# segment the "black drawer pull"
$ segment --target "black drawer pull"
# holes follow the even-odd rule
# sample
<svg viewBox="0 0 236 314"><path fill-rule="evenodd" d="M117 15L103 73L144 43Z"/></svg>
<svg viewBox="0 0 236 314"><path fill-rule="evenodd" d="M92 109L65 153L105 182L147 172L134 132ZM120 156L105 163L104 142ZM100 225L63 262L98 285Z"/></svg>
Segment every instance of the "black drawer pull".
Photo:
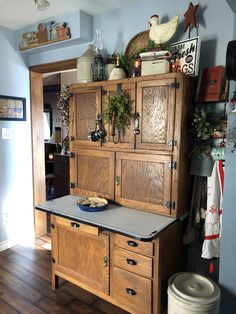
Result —
<svg viewBox="0 0 236 314"><path fill-rule="evenodd" d="M75 228L79 228L80 226L80 224L79 223L71 222L71 227Z"/></svg>
<svg viewBox="0 0 236 314"><path fill-rule="evenodd" d="M138 245L139 244L134 241L127 241L127 244L131 247L137 247Z"/></svg>
<svg viewBox="0 0 236 314"><path fill-rule="evenodd" d="M55 227L55 226L52 222L51 224L51 228L54 229Z"/></svg>
<svg viewBox="0 0 236 314"><path fill-rule="evenodd" d="M55 263L55 259L52 257L51 259L53 263Z"/></svg>
<svg viewBox="0 0 236 314"><path fill-rule="evenodd" d="M135 260L131 259L126 259L127 263L127 264L132 265L137 265L137 262Z"/></svg>
<svg viewBox="0 0 236 314"><path fill-rule="evenodd" d="M126 288L126 291L128 295L132 296L136 295L136 291L130 288Z"/></svg>

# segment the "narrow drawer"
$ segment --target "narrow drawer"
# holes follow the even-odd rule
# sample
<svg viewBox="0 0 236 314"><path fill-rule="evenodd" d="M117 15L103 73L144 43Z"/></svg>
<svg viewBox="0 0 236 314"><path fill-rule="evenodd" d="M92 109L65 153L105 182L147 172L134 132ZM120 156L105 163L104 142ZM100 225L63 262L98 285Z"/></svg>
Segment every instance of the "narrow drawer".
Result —
<svg viewBox="0 0 236 314"><path fill-rule="evenodd" d="M150 279L146 279L136 275L120 269L116 267L113 267L113 276L112 295L116 300L125 305L129 308L132 313L141 314L151 314L152 288L152 282Z"/></svg>
<svg viewBox="0 0 236 314"><path fill-rule="evenodd" d="M145 256L139 254L115 247L114 250L114 265L119 267L125 270L127 270L138 275L145 277L151 278L152 276L152 258Z"/></svg>
<svg viewBox="0 0 236 314"><path fill-rule="evenodd" d="M129 250L133 251L134 252L139 253L144 255L153 256L153 243L151 242L144 242L134 239L117 234L115 234L114 239L114 244L119 247Z"/></svg>
<svg viewBox="0 0 236 314"><path fill-rule="evenodd" d="M68 228L77 232L85 232L94 235L98 236L99 234L99 229L96 227L95 227L85 224L68 219L56 216L52 216L54 217L52 221L52 223L58 224Z"/></svg>

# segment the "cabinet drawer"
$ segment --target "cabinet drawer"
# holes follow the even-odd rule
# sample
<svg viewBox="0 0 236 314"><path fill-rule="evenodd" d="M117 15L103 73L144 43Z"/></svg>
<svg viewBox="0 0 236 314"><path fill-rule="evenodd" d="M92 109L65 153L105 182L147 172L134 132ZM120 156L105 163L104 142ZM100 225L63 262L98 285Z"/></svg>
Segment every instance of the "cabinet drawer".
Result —
<svg viewBox="0 0 236 314"><path fill-rule="evenodd" d="M129 307L132 313L141 314L151 314L151 302L152 296L151 292L152 288L152 282L150 279L146 279L115 267L113 267L113 280L112 295L116 300L125 305Z"/></svg>
<svg viewBox="0 0 236 314"><path fill-rule="evenodd" d="M61 225L70 229L77 232L85 232L94 235L98 236L99 232L99 229L96 227L95 227L78 222L63 218L56 216L55 215L53 222L57 224Z"/></svg>
<svg viewBox="0 0 236 314"><path fill-rule="evenodd" d="M119 267L125 270L127 270L138 275L145 277L151 278L152 276L152 258L141 255L136 253L121 249L117 248L114 248L114 265Z"/></svg>
<svg viewBox="0 0 236 314"><path fill-rule="evenodd" d="M134 252L139 253L144 255L153 256L153 243L151 242L144 242L134 239L116 234L115 235L114 240L114 244L119 247L129 250L133 251Z"/></svg>

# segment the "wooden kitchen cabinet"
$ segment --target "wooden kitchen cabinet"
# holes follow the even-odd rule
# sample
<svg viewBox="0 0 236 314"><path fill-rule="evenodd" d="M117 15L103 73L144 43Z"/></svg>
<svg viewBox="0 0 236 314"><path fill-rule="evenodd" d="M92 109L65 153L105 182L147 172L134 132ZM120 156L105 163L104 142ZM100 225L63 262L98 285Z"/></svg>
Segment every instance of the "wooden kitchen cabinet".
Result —
<svg viewBox="0 0 236 314"><path fill-rule="evenodd" d="M73 96L70 103L70 128L71 132L70 153L70 195L49 202L45 207L39 205L38 208L52 214L52 287L57 288L58 277L62 277L133 314L162 314L167 300L167 285L169 277L182 269L182 224L176 219L189 209L189 199L190 179L188 173L188 152L190 140L189 129L190 115L195 92L195 80L180 73L168 73L168 74L149 76L112 81L77 84L70 87ZM95 121L97 114L104 111L106 99L109 95L117 93L121 88L133 101L133 112L139 112L139 134L133 135L134 121L122 136L122 143L113 144L109 128L105 126L108 135L103 143L88 141L88 133L95 130ZM80 211L75 203L81 195L106 197L110 202L104 212L88 213Z"/></svg>
<svg viewBox="0 0 236 314"><path fill-rule="evenodd" d="M52 237L52 284L55 289L58 284L58 275L77 284L79 284L86 289L91 288L105 294L109 294L109 235L104 233L99 233L98 228L79 223L77 222L52 215L52 227L51 231Z"/></svg>

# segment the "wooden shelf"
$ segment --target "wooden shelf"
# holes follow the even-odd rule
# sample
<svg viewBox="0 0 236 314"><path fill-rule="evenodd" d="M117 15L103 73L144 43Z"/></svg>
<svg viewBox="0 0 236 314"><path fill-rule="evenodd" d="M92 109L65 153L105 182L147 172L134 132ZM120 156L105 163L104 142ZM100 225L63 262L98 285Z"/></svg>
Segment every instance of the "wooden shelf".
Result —
<svg viewBox="0 0 236 314"><path fill-rule="evenodd" d="M32 44L28 47L24 48L19 48L20 51L23 51L39 47L52 44L55 43L63 41L70 39L70 36L68 36L58 39L56 39L41 43L36 43Z"/></svg>

